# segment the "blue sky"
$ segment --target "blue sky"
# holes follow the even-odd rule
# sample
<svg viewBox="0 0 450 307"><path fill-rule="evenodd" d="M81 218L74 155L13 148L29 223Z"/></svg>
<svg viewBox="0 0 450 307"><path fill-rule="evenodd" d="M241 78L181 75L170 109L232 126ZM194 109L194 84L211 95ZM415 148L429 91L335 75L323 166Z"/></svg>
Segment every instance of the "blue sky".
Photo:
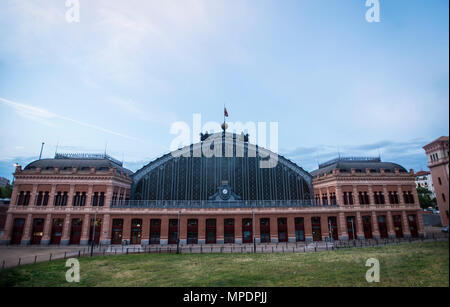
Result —
<svg viewBox="0 0 450 307"><path fill-rule="evenodd" d="M58 152L103 152L106 146L108 153L125 162L125 166L135 170L168 151L174 136L170 134L170 125L176 121L192 122L193 113L201 113L203 121L222 121L224 103L230 114L229 121L279 122L279 152L311 172L319 163L338 155L374 155L416 170L426 169L426 159L422 146L442 135L448 135L449 113L449 2L445 0L380 0L381 22L369 24L365 19L367 8L364 0L285 0L281 1L255 0L172 0L158 1L80 0L80 23L67 23L65 0L2 0L0 4L0 130L0 175L12 179L13 162L25 164L38 157L41 143L45 141L44 157L53 157L58 143Z"/></svg>

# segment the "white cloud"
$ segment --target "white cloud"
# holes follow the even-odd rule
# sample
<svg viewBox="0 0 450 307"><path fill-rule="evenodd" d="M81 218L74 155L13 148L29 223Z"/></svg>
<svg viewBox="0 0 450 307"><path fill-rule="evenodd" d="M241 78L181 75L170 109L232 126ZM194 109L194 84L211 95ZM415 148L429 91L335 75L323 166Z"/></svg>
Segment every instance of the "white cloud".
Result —
<svg viewBox="0 0 450 307"><path fill-rule="evenodd" d="M26 118L31 118L35 120L44 124L48 124L49 120L53 120L58 119L62 120L93 129L97 130L101 132L136 141L140 141L137 138L94 125L64 116L56 114L44 109L31 106L26 104L15 102L2 98L0 98L0 102L1 102L13 108L17 114Z"/></svg>

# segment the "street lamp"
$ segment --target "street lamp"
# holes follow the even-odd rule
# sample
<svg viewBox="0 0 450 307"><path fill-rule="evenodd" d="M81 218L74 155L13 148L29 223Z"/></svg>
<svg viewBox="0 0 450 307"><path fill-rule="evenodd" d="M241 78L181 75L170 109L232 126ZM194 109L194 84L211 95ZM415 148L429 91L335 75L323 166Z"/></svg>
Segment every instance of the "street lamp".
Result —
<svg viewBox="0 0 450 307"><path fill-rule="evenodd" d="M98 207L97 207L95 212L94 219L93 231L91 241L91 251L90 255L92 258L93 254L94 244L95 238L95 234L96 220L98 209Z"/></svg>
<svg viewBox="0 0 450 307"><path fill-rule="evenodd" d="M356 236L354 224L354 220L352 216L351 221L353 236L353 240L356 240Z"/></svg>
<svg viewBox="0 0 450 307"><path fill-rule="evenodd" d="M253 227L252 225L253 230L252 228L253 239L254 249L254 253L256 253L256 246L255 229L255 216L254 209L252 209L252 221Z"/></svg>
<svg viewBox="0 0 450 307"><path fill-rule="evenodd" d="M330 219L329 221L329 233L330 241L332 244L333 240L333 233Z"/></svg>
<svg viewBox="0 0 450 307"><path fill-rule="evenodd" d="M181 210L179 210L178 213L177 231L177 254L179 254L180 250L179 251L180 235L180 220Z"/></svg>

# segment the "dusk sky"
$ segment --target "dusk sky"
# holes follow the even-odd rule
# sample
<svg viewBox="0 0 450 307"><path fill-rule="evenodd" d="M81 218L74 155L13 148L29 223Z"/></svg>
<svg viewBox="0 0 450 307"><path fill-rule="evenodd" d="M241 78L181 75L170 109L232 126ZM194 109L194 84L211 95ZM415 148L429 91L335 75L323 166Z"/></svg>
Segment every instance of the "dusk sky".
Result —
<svg viewBox="0 0 450 307"><path fill-rule="evenodd" d="M125 166L134 171L168 151L174 137L169 129L176 120L192 123L193 113L200 113L203 121L222 121L225 104L232 122L278 122L278 152L310 172L319 164L338 155L376 156L414 170L427 169L423 146L442 135L449 135L449 0L380 0L380 22L367 22L365 0L170 0L158 1L80 0L80 19L78 23L66 22L66 0L1 0L0 8L0 175L11 179L15 161L24 165L38 158L41 143L45 142L43 157L53 157L57 146L59 152L105 152L125 162Z"/></svg>

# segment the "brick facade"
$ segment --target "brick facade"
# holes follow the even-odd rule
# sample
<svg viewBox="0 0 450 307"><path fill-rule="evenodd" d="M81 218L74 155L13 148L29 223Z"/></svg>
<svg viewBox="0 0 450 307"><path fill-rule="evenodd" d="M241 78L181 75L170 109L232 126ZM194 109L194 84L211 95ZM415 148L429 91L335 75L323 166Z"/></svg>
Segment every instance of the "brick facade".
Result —
<svg viewBox="0 0 450 307"><path fill-rule="evenodd" d="M173 231L178 229L178 224L170 226L171 220L179 221L180 244L197 243L206 245L208 237L218 243L224 243L226 226L229 239L236 243L253 241L260 242L266 238L270 242L328 240L331 234L334 238L345 240L359 238L407 237L425 235L422 217L415 186L415 176L413 172L401 172L397 169L388 173L382 169L377 173L370 170L342 172L337 168L330 172L315 175L312 182L317 201L316 206L300 206L241 208L125 208L110 206L116 201L129 199L133 181L127 172L117 171L121 168L112 166L108 169L97 169L93 167L84 170L73 168L68 170L52 169L16 169L14 188L1 242L5 244L13 243L18 244L88 244L93 235L92 222L97 211L97 228L95 240L104 244L148 244L153 243L168 244ZM244 225L244 219L251 219L251 225ZM99 205L99 195L103 195L102 205ZM151 234L151 219L155 225Z"/></svg>
<svg viewBox="0 0 450 307"><path fill-rule="evenodd" d="M428 160L428 166L430 169L434 186L435 193L439 209L442 223L445 227L449 225L449 137L441 137L425 146L424 147Z"/></svg>

